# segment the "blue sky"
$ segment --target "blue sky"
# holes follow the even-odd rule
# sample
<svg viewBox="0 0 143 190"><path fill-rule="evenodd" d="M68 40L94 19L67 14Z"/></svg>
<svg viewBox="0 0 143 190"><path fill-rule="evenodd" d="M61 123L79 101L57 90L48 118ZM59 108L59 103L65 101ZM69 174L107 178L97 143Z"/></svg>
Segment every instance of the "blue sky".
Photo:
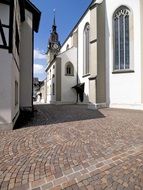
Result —
<svg viewBox="0 0 143 190"><path fill-rule="evenodd" d="M56 19L57 29L59 36L59 38L61 43L61 45L72 29L86 9L91 2L91 0L32 0L32 3L42 12L40 24L38 33L35 33L34 58L34 76L39 78L39 80L42 80L46 78L46 75L44 71L47 64L46 59L47 58L43 55L45 51L46 52L48 44L48 39L50 34L51 28L53 21L53 10L56 9Z"/></svg>

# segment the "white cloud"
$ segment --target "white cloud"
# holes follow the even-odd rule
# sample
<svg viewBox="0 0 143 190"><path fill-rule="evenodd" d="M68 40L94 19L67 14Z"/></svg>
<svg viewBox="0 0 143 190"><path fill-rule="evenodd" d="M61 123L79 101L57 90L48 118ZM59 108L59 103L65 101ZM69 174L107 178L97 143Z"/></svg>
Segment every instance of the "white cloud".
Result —
<svg viewBox="0 0 143 190"><path fill-rule="evenodd" d="M39 50L38 49L34 49L34 59L46 59L46 55Z"/></svg>
<svg viewBox="0 0 143 190"><path fill-rule="evenodd" d="M44 66L39 64L34 64L34 74L44 74L45 70Z"/></svg>

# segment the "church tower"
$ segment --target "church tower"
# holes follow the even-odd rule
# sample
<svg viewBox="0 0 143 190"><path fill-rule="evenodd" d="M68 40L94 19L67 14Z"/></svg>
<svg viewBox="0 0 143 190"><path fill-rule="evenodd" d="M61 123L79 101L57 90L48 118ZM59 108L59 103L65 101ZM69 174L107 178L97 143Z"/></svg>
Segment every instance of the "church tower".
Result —
<svg viewBox="0 0 143 190"><path fill-rule="evenodd" d="M52 32L51 32L48 44L48 49L47 53L48 57L48 63L49 63L55 58L59 51L61 46L59 41L59 37L57 32L57 28L55 18L55 14L54 17L52 28Z"/></svg>

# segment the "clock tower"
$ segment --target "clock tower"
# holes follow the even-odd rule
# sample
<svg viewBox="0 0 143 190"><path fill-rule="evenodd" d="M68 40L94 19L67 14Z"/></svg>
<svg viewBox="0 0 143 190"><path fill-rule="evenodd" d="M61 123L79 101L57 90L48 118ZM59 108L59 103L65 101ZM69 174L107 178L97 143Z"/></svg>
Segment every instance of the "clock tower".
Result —
<svg viewBox="0 0 143 190"><path fill-rule="evenodd" d="M49 63L55 58L59 51L61 46L59 40L58 34L56 30L57 28L55 20L55 14L54 17L52 28L52 32L51 32L48 44L48 52L47 50L48 57L48 61Z"/></svg>

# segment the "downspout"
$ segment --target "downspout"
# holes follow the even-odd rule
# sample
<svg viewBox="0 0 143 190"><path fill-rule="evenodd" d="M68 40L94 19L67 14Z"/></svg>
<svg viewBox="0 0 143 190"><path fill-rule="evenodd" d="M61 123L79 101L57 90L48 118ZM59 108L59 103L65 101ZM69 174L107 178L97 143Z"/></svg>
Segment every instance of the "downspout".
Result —
<svg viewBox="0 0 143 190"><path fill-rule="evenodd" d="M78 84L78 43L79 45L78 40L78 28L77 31L77 86ZM78 102L78 94L77 92L77 96L76 105Z"/></svg>

